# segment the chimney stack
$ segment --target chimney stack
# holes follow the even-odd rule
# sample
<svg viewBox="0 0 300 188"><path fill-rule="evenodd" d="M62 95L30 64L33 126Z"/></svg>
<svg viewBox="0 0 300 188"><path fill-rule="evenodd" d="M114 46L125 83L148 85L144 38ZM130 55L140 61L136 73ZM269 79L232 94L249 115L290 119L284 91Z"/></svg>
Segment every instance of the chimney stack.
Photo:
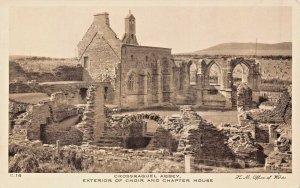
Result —
<svg viewBox="0 0 300 188"><path fill-rule="evenodd" d="M94 21L95 23L100 25L103 26L110 26L109 21L109 14L106 12L102 12L104 13L95 14L94 17Z"/></svg>

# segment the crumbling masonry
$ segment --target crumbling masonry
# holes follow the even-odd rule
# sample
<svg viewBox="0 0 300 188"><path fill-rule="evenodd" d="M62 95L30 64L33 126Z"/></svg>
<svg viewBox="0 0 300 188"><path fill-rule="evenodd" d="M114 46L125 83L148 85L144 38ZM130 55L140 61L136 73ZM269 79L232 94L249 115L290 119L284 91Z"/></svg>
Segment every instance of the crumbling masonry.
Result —
<svg viewBox="0 0 300 188"><path fill-rule="evenodd" d="M237 65L242 65L244 69L248 69L248 74L243 81L248 83L253 92L253 100L258 102L260 80L259 65L254 59L237 58L199 59L177 57L171 55L171 49L158 47L142 46L138 44L136 34L136 18L130 13L125 19L125 33L122 40L119 39L110 26L108 13L94 14L94 20L90 27L82 39L78 44L78 59L80 63L84 68L83 79L88 82L107 82L111 83L104 87L105 96L112 96L108 99L105 99L106 103L118 105L119 109L130 109L145 108L155 106L164 106L170 104L190 104L205 108L225 108L229 109L236 105L236 92L233 86L233 71ZM213 85L209 83L210 74L210 70L213 65L218 66L218 82Z"/></svg>

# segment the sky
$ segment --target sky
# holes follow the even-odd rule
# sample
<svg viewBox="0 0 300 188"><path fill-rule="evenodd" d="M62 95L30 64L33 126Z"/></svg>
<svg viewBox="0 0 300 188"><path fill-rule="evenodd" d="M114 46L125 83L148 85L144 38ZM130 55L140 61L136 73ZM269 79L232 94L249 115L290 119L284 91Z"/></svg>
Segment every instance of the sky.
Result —
<svg viewBox="0 0 300 188"><path fill-rule="evenodd" d="M178 53L191 52L207 48L225 42L254 42L269 43L288 42L292 41L292 11L290 7L150 7L86 7L80 6L72 7L64 6L32 7L25 6L21 7L11 7L9 13L9 35L10 55L23 55L57 57L75 57L77 54L77 45L93 21L93 15L102 12L109 12L110 25L121 40L124 33L124 19L130 9L136 19L136 33L138 41L141 45L172 48L172 53Z"/></svg>

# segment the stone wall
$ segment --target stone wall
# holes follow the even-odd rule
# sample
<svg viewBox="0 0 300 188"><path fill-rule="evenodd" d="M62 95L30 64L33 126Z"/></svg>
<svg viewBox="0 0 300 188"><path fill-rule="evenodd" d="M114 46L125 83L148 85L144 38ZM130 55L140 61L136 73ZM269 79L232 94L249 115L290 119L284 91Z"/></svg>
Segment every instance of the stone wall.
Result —
<svg viewBox="0 0 300 188"><path fill-rule="evenodd" d="M127 148L146 148L151 150L161 148L168 149L171 151L176 151L178 143L174 136L172 132L176 131L177 127L175 122L172 119L172 122L163 120L161 116L155 114L139 113L141 114L119 115L114 115L110 116L104 127L103 131L101 132L101 136L99 141L94 143L101 146L119 146ZM155 133L147 132L147 123L143 120L149 120L157 122L158 126Z"/></svg>
<svg viewBox="0 0 300 188"><path fill-rule="evenodd" d="M229 160L234 161L235 157L233 153L230 148L226 145L226 141L227 137L223 133L219 131L211 124L199 118L199 119L192 124L187 124L182 131L181 136L179 142L179 146L178 150L187 154L192 154L195 158L195 160L203 160L207 159L211 160L220 161Z"/></svg>
<svg viewBox="0 0 300 188"><path fill-rule="evenodd" d="M87 97L87 105L84 110L83 115L82 122L81 122L75 126L81 131L82 133L83 131L83 143L88 144L92 143L97 144L102 136L106 119L104 111L104 100L103 89L103 85L99 83L89 86Z"/></svg>
<svg viewBox="0 0 300 188"><path fill-rule="evenodd" d="M253 138L252 134L245 132L237 132L239 133L232 134L229 136L228 143L229 148L231 149L234 154L237 161L243 161L243 165L241 166L247 167L251 167L262 166L264 163L264 155L262 147L256 143L255 139Z"/></svg>
<svg viewBox="0 0 300 188"><path fill-rule="evenodd" d="M242 87L238 93L238 97L237 106L238 111L239 125L235 127L235 132L244 134L248 132L249 136L250 135L248 139L250 143L254 141L259 144L252 143L250 146L244 147L250 149L251 153L248 152L248 158L249 157L246 161L253 163L253 161L258 161L260 164L265 163L266 169L271 170L290 170L291 166L291 133L290 129L291 121L291 94L287 91L283 92L274 109L272 110L267 110L255 109L249 110L249 104L247 107L247 99L250 95L247 91L251 91L245 87ZM243 146L243 144L239 144L233 148L235 148L239 146ZM243 152L246 150L242 148ZM256 144L259 147L255 147ZM232 128L230 131L232 132Z"/></svg>
<svg viewBox="0 0 300 188"><path fill-rule="evenodd" d="M116 146L120 147L137 149L140 148L144 148L148 145L151 138L146 138L144 135L144 127L146 124L145 122L141 120L137 120L137 121L132 122L125 127L121 127L120 124L112 126L105 126L103 133L102 131L102 136L98 142L98 145L103 146Z"/></svg>
<svg viewBox="0 0 300 188"><path fill-rule="evenodd" d="M78 114L78 109L74 106L68 106L70 105L58 108L52 108L53 113L52 117L53 115L53 122L60 122L64 120L69 117L74 116Z"/></svg>
<svg viewBox="0 0 300 188"><path fill-rule="evenodd" d="M61 92L53 93L48 101L44 101L37 105L33 105L30 112L31 116L31 121L27 128L27 138L30 140L41 140L45 143L55 143L56 141L55 139L61 140L64 143L71 143L74 136L74 143L81 142L79 138L81 134L80 134L79 130L75 130L74 126L78 121L79 116L76 118L74 117L81 113L75 106L69 105L66 96Z"/></svg>
<svg viewBox="0 0 300 188"><path fill-rule="evenodd" d="M253 120L264 123L284 123L291 124L292 116L292 101L291 94L287 91L286 91L282 93L280 98L276 104L274 109L272 110L254 110L249 113L249 114Z"/></svg>
<svg viewBox="0 0 300 188"><path fill-rule="evenodd" d="M245 83L242 83L238 86L237 91L237 108L242 108L237 110L247 110L251 109L253 105L252 104L252 91L250 87Z"/></svg>
<svg viewBox="0 0 300 188"><path fill-rule="evenodd" d="M43 136L41 140L42 140L42 143L47 144L56 144L56 141L59 140L61 145L81 145L82 143L82 139L83 135L82 132L77 129L74 125L62 126L58 124L56 125L44 125L41 127Z"/></svg>
<svg viewBox="0 0 300 188"><path fill-rule="evenodd" d="M120 58L121 42L120 40L111 28L109 22L109 15L106 13L102 13L100 14L94 15L94 20L82 39L78 44L78 57L80 64L84 67L88 74L84 74L84 81L93 80L98 82L101 81L112 81L112 84L115 85L116 71L117 64L121 63L120 62Z"/></svg>
<svg viewBox="0 0 300 188"><path fill-rule="evenodd" d="M173 92L175 87L173 83L173 69L174 65L171 59L171 49L154 47L141 46L123 45L122 48L122 61L120 69L121 73L121 77L118 84L121 88L121 93L116 93L121 96L121 108L135 108L146 107L156 105L160 105L163 103L168 103L172 102L174 98L174 94Z"/></svg>
<svg viewBox="0 0 300 188"><path fill-rule="evenodd" d="M257 142L264 143L270 143L270 125L260 124L258 124L255 128L255 139Z"/></svg>
<svg viewBox="0 0 300 188"><path fill-rule="evenodd" d="M216 90L218 92L216 93L211 93L210 90L206 90L208 91L203 91L203 96L202 103L203 107L217 108L222 109L226 106L226 97Z"/></svg>
<svg viewBox="0 0 300 188"><path fill-rule="evenodd" d="M277 171L282 170L290 171L292 167L292 154L288 154L284 153L272 152L266 160L265 169L268 170L279 172Z"/></svg>
<svg viewBox="0 0 300 188"><path fill-rule="evenodd" d="M9 120L13 120L18 115L21 113L26 112L28 108L30 105L31 104L17 102L10 100L9 101Z"/></svg>
<svg viewBox="0 0 300 188"><path fill-rule="evenodd" d="M50 111L49 104L45 103L46 104L38 104L33 106L32 111L32 117L30 125L27 128L27 138L30 140L40 140L41 138L41 131L40 126L49 124L51 120L51 116Z"/></svg>
<svg viewBox="0 0 300 188"><path fill-rule="evenodd" d="M94 141L97 142L100 140L102 132L104 128L105 124L107 120L106 115L105 117L104 106L105 102L103 92L104 94L104 87L105 83L100 83L95 90L95 97L94 101L95 109L95 114L94 119L95 117L94 132Z"/></svg>
<svg viewBox="0 0 300 188"><path fill-rule="evenodd" d="M91 79L98 82L101 81L112 81L113 86L115 81L116 75L116 68L118 63L120 63L120 57L115 53L119 53L120 52L115 52L107 42L101 35L96 35L95 37L89 46L84 53L82 58L79 60L82 66L88 71L89 75L84 75L86 76L82 79L85 81L90 81L90 78ZM88 65L84 65L84 61L87 61Z"/></svg>
<svg viewBox="0 0 300 188"><path fill-rule="evenodd" d="M171 152L176 152L178 148L179 141L174 136L171 132L171 131L167 129L163 126L159 126L156 130L153 137L150 142L147 146L147 149L166 149Z"/></svg>
<svg viewBox="0 0 300 188"><path fill-rule="evenodd" d="M183 119L185 119L183 128L180 132L179 144L178 151L182 152L186 154L191 154L195 157L195 161L201 163L207 161L211 161L212 163L216 163L225 164L229 162L232 163L236 163L240 167L261 166L263 163L263 153L259 145L256 144L251 132L247 129L240 128L242 129L238 130L239 126L235 127L230 126L225 129L219 129L212 124L207 122L194 112L188 108L183 111L189 116L185 116L183 112Z"/></svg>

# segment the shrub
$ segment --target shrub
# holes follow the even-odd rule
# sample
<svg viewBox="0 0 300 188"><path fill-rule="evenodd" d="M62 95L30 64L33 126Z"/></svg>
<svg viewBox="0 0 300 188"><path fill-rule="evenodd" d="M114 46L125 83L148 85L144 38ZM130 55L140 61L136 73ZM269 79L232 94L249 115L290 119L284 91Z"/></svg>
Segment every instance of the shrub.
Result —
<svg viewBox="0 0 300 188"><path fill-rule="evenodd" d="M24 146L20 145L16 143L12 143L10 144L9 145L9 156L14 156L15 154L23 152L27 150L28 149Z"/></svg>
<svg viewBox="0 0 300 188"><path fill-rule="evenodd" d="M31 155L23 153L16 153L13 158L10 159L9 164L9 172L12 173L12 172L17 173L33 173L38 171L38 167L39 167L38 161L35 156L36 155Z"/></svg>
<svg viewBox="0 0 300 188"><path fill-rule="evenodd" d="M53 163L41 163L37 171L39 173L60 173L73 172L73 169L66 165Z"/></svg>
<svg viewBox="0 0 300 188"><path fill-rule="evenodd" d="M54 157L54 162L60 163L66 165L67 165L77 170L82 170L82 155L78 153L74 150L67 150L65 151L60 151L59 155Z"/></svg>
<svg viewBox="0 0 300 188"><path fill-rule="evenodd" d="M50 161L53 157L53 151L50 150L46 148L40 147L33 147L32 149L31 147L31 152L35 155L40 162Z"/></svg>

